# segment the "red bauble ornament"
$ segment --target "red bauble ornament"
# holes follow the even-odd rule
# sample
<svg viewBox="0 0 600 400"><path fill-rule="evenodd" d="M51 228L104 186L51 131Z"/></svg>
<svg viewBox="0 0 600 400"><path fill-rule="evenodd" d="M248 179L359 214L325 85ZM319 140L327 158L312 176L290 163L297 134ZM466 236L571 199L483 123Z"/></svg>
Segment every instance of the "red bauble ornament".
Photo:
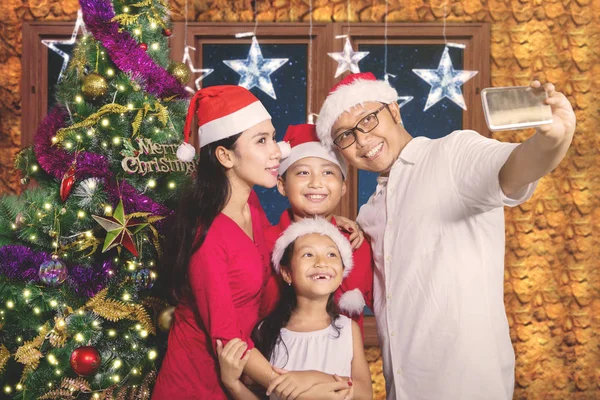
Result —
<svg viewBox="0 0 600 400"><path fill-rule="evenodd" d="M73 370L77 375L86 377L95 374L98 370L101 364L101 357L98 351L93 346L84 346L75 349L72 353L70 359L70 363Z"/></svg>
<svg viewBox="0 0 600 400"><path fill-rule="evenodd" d="M163 32L164 36L169 37L172 35L172 31L169 29L167 28L163 30Z"/></svg>
<svg viewBox="0 0 600 400"><path fill-rule="evenodd" d="M141 43L140 42L139 47L145 51L147 51L148 47L149 46L145 43Z"/></svg>
<svg viewBox="0 0 600 400"><path fill-rule="evenodd" d="M73 186L75 182L75 164L72 164L66 172L63 177L61 181L60 188L60 193L61 201L64 203L70 194Z"/></svg>

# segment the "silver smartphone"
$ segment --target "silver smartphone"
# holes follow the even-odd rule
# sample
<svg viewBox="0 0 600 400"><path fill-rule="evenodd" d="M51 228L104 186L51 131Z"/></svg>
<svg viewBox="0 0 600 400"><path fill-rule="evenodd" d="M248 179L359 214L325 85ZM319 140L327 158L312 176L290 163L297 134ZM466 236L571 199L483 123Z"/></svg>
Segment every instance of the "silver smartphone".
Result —
<svg viewBox="0 0 600 400"><path fill-rule="evenodd" d="M513 87L487 88L482 90L481 95L484 113L488 127L493 131L518 129L534 127L546 124L552 123L552 118L551 107L544 102L547 97L547 93L542 89L536 89L526 86Z"/></svg>

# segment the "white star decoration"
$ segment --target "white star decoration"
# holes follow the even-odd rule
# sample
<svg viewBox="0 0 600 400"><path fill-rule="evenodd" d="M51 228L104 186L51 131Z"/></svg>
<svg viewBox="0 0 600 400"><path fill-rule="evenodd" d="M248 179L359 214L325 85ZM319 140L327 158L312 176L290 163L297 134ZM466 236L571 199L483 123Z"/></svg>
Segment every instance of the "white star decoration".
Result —
<svg viewBox="0 0 600 400"><path fill-rule="evenodd" d="M224 63L240 75L240 79L238 85L243 87L249 90L255 86L274 99L277 99L270 76L274 72L287 62L289 58L280 58L264 59L260 47L256 38L253 35L248 57L244 60L223 60Z"/></svg>
<svg viewBox="0 0 600 400"><path fill-rule="evenodd" d="M343 52L336 52L328 53L329 56L338 62L338 66L336 70L335 77L337 77L346 71L350 71L353 73L360 73L360 70L358 66L358 62L368 55L370 52L354 52L351 44L349 38L346 37L346 39Z"/></svg>
<svg viewBox="0 0 600 400"><path fill-rule="evenodd" d="M399 108L401 108L408 103L414 99L414 97L412 96L399 96L397 99L398 104Z"/></svg>
<svg viewBox="0 0 600 400"><path fill-rule="evenodd" d="M412 96L398 96L397 99L398 104L399 108L401 108L408 103L414 99L414 97ZM392 74L388 73L387 72L384 76L384 80L389 84L389 77L397 78L395 77L397 76Z"/></svg>
<svg viewBox="0 0 600 400"><path fill-rule="evenodd" d="M413 69L414 73L431 85L431 88L423 111L425 111L444 98L448 98L456 104L465 110L467 109L464 100L460 87L479 72L477 71L454 70L449 54L449 50L446 46L437 69L436 70L418 69Z"/></svg>
<svg viewBox="0 0 600 400"><path fill-rule="evenodd" d="M60 49L55 45L74 45L77 39L78 33L81 28L83 34L87 36L87 31L85 25L83 21L82 11L78 10L76 23L70 39L66 40L42 40L42 43L63 58L63 64L60 71L57 83L58 83L62 80L63 74L70 60L70 55Z"/></svg>
<svg viewBox="0 0 600 400"><path fill-rule="evenodd" d="M190 56L189 51L191 49L195 51L196 50L194 47L186 45L184 49L184 55L181 63L187 64L192 74L200 74L199 78L196 78L194 82L195 84L196 90L188 86L185 87L187 91L193 94L198 90L200 90L201 86L200 84L202 80L213 72L214 72L214 69L196 69L193 64L192 60Z"/></svg>

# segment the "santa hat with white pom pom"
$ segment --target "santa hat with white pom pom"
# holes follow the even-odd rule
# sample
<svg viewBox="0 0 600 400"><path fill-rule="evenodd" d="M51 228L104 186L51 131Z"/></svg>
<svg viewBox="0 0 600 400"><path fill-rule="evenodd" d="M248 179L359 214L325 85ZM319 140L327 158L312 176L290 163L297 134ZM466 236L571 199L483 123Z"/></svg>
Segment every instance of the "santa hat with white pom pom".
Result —
<svg viewBox="0 0 600 400"><path fill-rule="evenodd" d="M195 149L189 142L190 135L193 118L197 115L199 142L200 148L209 144L238 134L265 120L272 118L260 101L249 91L241 86L219 85L204 88L196 92L190 102L184 130L184 142L177 148L177 159L187 162L192 161L195 155ZM284 153L284 147L281 152Z"/></svg>
<svg viewBox="0 0 600 400"><path fill-rule="evenodd" d="M344 268L343 277L348 276L353 267L353 253L351 245L347 238L332 224L324 218L318 217L313 218L306 218L292 224L280 235L275 244L272 254L272 264L277 274L280 273L281 266L280 263L286 248L300 237L310 234L318 234L324 236L328 236L335 244L339 251Z"/></svg>

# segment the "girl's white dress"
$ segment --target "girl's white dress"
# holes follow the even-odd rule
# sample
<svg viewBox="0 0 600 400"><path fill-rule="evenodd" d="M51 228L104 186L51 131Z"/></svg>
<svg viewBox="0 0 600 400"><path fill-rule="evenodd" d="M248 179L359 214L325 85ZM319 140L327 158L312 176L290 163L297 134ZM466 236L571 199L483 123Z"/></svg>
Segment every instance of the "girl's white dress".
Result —
<svg viewBox="0 0 600 400"><path fill-rule="evenodd" d="M339 315L334 324L340 328L339 332L331 325L324 329L310 332L297 332L282 328L280 332L282 340L277 343L270 359L271 365L291 371L314 370L346 377L351 377L351 362L353 357L352 320L345 316ZM270 400L279 400L275 395L271 393Z"/></svg>

